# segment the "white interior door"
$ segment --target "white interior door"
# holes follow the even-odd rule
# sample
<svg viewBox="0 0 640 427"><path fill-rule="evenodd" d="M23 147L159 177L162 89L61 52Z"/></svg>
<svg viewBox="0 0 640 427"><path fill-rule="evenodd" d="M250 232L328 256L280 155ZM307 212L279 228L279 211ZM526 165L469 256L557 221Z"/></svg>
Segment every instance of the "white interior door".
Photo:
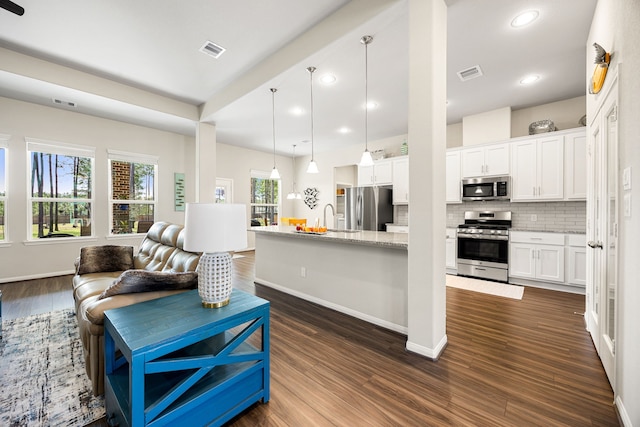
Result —
<svg viewBox="0 0 640 427"><path fill-rule="evenodd" d="M588 216L587 221L588 244L589 248L588 257L589 274L587 284L587 325L612 387L615 387L615 363L618 259L617 255L619 203L618 196L618 148L617 115L618 102L617 89L617 81L615 79L591 125L591 140L588 154L589 168Z"/></svg>

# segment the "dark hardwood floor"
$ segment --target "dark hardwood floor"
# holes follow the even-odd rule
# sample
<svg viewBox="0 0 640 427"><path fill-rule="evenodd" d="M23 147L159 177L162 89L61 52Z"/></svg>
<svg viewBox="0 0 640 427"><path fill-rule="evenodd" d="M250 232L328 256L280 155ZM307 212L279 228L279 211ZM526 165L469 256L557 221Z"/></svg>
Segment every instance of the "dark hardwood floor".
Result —
<svg viewBox="0 0 640 427"><path fill-rule="evenodd" d="M447 287L447 327L448 345L440 359L435 363L405 350L405 336L350 317L254 283L254 254L249 252L234 260L234 285L271 301L271 401L267 404L255 405L228 424L236 426L449 426L618 426L612 392L583 322L584 296L526 287L523 300L513 300ZM60 305L74 306L71 300L57 294L70 293L70 276L61 278L1 285L4 295L3 315L17 317L51 309L61 309ZM47 298L46 287L53 289L54 298Z"/></svg>

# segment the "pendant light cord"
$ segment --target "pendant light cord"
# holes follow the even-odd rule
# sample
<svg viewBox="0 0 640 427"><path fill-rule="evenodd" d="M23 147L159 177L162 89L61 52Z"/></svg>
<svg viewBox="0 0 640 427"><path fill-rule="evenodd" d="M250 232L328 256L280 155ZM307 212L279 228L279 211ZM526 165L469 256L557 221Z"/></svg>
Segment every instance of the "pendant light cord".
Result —
<svg viewBox="0 0 640 427"><path fill-rule="evenodd" d="M278 90L275 88L271 88L270 90L272 93L272 121L273 143L273 161L274 169L276 166L276 149L275 116L275 92Z"/></svg>
<svg viewBox="0 0 640 427"><path fill-rule="evenodd" d="M369 43L373 40L373 36L365 35L360 40L365 46L365 152L368 151L368 47Z"/></svg>
<svg viewBox="0 0 640 427"><path fill-rule="evenodd" d="M310 104L311 114L311 134L312 154L311 161L314 162L314 119L313 86L313 72L317 69L312 66L307 68L310 74L310 100L311 106Z"/></svg>

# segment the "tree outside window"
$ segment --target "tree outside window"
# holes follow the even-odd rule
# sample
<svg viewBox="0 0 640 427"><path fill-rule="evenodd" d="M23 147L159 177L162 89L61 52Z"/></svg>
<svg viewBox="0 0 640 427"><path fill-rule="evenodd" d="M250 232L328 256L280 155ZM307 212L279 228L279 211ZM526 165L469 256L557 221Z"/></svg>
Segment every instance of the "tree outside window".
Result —
<svg viewBox="0 0 640 427"><path fill-rule="evenodd" d="M269 174L265 172L252 171L251 186L251 226L278 225L278 220L280 197L280 180L273 180L268 178Z"/></svg>
<svg viewBox="0 0 640 427"><path fill-rule="evenodd" d="M89 236L92 234L91 225L91 206L93 190L93 157L82 155L82 153L93 153L89 150L68 149L64 146L46 145L35 143L29 143L30 177L30 197L31 209L30 216L31 232L30 239ZM81 154L75 156L76 151Z"/></svg>
<svg viewBox="0 0 640 427"><path fill-rule="evenodd" d="M156 198L156 180L157 168L156 164L110 159L111 183L111 234L129 234L146 232L155 219L154 217Z"/></svg>

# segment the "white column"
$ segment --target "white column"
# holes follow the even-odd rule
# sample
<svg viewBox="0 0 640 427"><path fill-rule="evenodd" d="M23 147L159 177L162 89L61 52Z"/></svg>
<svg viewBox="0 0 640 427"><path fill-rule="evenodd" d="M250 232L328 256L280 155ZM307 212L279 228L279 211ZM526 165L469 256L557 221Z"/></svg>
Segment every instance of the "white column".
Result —
<svg viewBox="0 0 640 427"><path fill-rule="evenodd" d="M215 199L216 171L216 163L217 159L216 150L216 129L214 124L199 122L196 129L195 164L195 201L202 203L213 203Z"/></svg>
<svg viewBox="0 0 640 427"><path fill-rule="evenodd" d="M446 345L446 306L445 263L446 225L445 180L446 130L446 66L447 10L443 0L409 0L409 120L408 124L410 196L410 235L408 257L408 330L406 349L436 360Z"/></svg>

